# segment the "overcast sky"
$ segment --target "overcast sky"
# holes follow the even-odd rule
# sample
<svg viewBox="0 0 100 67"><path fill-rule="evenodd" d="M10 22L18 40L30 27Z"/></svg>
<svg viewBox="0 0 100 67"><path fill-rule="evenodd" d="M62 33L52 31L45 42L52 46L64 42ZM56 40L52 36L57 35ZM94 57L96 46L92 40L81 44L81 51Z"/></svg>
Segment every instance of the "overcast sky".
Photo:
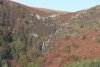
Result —
<svg viewBox="0 0 100 67"><path fill-rule="evenodd" d="M70 12L74 11L77 11L90 8L91 7L98 5L100 5L100 0L14 0L17 2L30 6L34 7L47 8L57 10L68 11L72 11Z"/></svg>

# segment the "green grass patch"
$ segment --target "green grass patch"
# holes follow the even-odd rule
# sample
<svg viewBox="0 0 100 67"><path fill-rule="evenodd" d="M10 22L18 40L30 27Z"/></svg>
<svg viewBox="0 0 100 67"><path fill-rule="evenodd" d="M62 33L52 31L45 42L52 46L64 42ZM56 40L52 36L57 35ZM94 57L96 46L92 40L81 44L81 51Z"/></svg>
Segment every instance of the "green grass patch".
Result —
<svg viewBox="0 0 100 67"><path fill-rule="evenodd" d="M78 61L77 61L72 64L66 64L62 67L100 67L100 58L96 59L90 60Z"/></svg>

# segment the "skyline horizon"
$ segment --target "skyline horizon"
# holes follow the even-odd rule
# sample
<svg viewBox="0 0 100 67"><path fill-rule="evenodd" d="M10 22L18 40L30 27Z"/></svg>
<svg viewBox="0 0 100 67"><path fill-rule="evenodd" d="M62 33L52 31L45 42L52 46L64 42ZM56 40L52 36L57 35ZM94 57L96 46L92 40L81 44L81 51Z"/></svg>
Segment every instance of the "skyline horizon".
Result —
<svg viewBox="0 0 100 67"><path fill-rule="evenodd" d="M73 3L73 4L66 4L67 3L65 0L63 0L64 3L62 3L60 1L57 4L54 4L54 3L51 5L51 4L53 1L50 1L50 2L48 0L45 0L42 2L41 1L31 0L30 1L24 1L24 0L12 0L16 2L29 6L29 7L34 7L34 8L44 8L44 9L58 10L58 11L76 12L81 10L86 10L86 9L89 9L89 8L97 6L97 5L100 5L100 1L91 1L89 2L89 0L88 1L88 2L84 0L83 2L81 1L77 3ZM82 5L82 6L78 6L81 5L81 2L83 4L85 3L85 5ZM65 4L67 7L64 7ZM49 3L46 3L46 2L49 2ZM62 4L62 5L59 5L59 4ZM58 4L59 6L57 6ZM70 3L71 1L69 2ZM55 2L55 1L54 1ZM65 2L64 1L65 1ZM48 5L47 4L48 4ZM46 6L47 5L47 6ZM68 7L68 8L67 8Z"/></svg>

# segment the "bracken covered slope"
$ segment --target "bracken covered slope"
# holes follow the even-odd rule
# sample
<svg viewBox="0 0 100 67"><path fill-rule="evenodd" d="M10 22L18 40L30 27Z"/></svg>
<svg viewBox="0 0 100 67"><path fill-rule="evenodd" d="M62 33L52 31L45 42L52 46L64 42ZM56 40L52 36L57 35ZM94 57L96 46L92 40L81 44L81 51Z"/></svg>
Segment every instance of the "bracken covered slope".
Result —
<svg viewBox="0 0 100 67"><path fill-rule="evenodd" d="M77 14L68 20L67 21L67 22L62 25L61 30L60 28L56 34L55 39L51 39L54 40L55 44L56 45L53 45L50 51L50 53L49 51L45 57L46 61L51 63L47 63L46 67L60 67L58 66L63 67L63 66L65 67L73 67L76 65L74 64L71 66L69 66L68 62L69 63L76 62L77 65L77 61L91 59L99 58L100 56L100 52L99 54L100 50L99 51L100 47L100 7L99 5L90 9L78 12ZM92 63L91 65L85 64L84 63L80 63L80 65L75 66L77 67L79 67L83 64L84 66L81 67L91 67L92 65ZM98 63L100 62L94 64L93 63L93 67L99 67L100 65ZM91 63L93 62L89 62Z"/></svg>

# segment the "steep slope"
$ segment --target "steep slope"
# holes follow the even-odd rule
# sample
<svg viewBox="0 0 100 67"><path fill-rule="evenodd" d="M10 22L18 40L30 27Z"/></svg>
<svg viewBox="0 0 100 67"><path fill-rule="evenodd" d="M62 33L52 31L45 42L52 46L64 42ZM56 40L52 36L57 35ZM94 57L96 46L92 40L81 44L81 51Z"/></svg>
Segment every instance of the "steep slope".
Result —
<svg viewBox="0 0 100 67"><path fill-rule="evenodd" d="M56 21L58 20L45 16L47 17L45 17L41 15L38 14L40 13L36 13L32 12L35 9L32 9L31 7L32 11L30 11L30 7L24 7L21 5L17 3L10 1L6 0L0 1L0 63L1 67L6 64L7 65L15 67L17 66L20 67L26 67L24 66L28 67L28 65L42 65L44 60L44 58L40 55L42 55L40 50L39 47L41 42L45 42L45 40L47 40L49 36L50 35L55 33L55 32L59 27L59 21ZM44 11L38 11L42 13ZM27 9L29 8L29 10ZM38 12L37 10L36 12ZM31 12L31 13L30 15L30 12ZM35 60L36 59L38 60Z"/></svg>
<svg viewBox="0 0 100 67"><path fill-rule="evenodd" d="M100 50L100 17L99 19L100 13L100 7L99 5L97 6L87 10L77 12L77 14L68 20L67 21L66 23L63 23L62 27L57 32L54 38L56 39L52 39L50 40L54 41L54 45L51 46L51 48L45 57L46 61L46 67L50 66L51 67L63 67L64 64L64 67L65 67L69 66L67 65L70 61L70 63L75 62L81 60L93 59L98 58L100 57L99 48ZM48 63L49 62L51 63Z"/></svg>

